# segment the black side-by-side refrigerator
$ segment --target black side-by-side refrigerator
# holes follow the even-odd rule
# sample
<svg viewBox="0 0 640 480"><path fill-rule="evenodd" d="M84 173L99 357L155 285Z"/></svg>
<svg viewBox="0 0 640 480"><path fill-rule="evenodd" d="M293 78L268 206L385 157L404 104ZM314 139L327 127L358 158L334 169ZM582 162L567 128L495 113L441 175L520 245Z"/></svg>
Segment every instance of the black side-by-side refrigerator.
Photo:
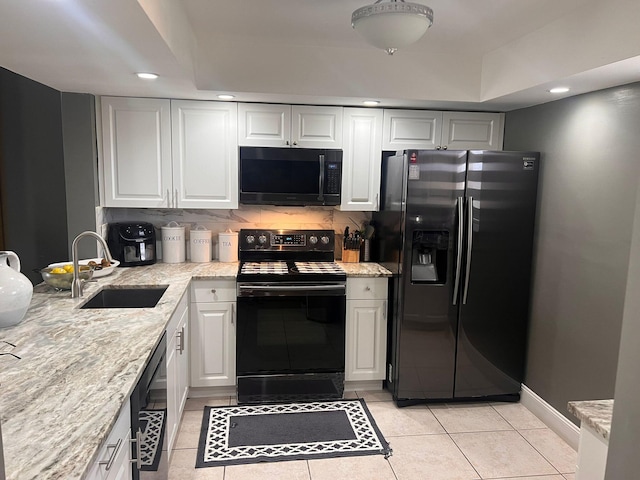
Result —
<svg viewBox="0 0 640 480"><path fill-rule="evenodd" d="M482 398L518 400L524 371L531 277L532 254L539 158L538 152L409 150L383 156L383 175L380 210L373 217L376 233L375 249L377 260L395 274L392 283L392 321L390 325L388 383L399 406L421 401Z"/></svg>

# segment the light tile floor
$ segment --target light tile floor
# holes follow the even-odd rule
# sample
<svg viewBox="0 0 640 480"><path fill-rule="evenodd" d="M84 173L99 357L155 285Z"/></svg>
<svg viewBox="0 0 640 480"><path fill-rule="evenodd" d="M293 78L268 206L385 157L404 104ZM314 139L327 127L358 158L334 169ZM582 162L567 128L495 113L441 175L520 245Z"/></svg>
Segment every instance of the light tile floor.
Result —
<svg viewBox="0 0 640 480"><path fill-rule="evenodd" d="M235 398L188 399L170 468L169 480L422 480L574 480L577 453L520 403L487 403L420 405L401 408L395 407L389 392L351 392L346 398L364 398L377 424L393 450L393 455L386 461L382 455L253 464L198 469L194 468L203 409L205 405L217 406L234 404Z"/></svg>

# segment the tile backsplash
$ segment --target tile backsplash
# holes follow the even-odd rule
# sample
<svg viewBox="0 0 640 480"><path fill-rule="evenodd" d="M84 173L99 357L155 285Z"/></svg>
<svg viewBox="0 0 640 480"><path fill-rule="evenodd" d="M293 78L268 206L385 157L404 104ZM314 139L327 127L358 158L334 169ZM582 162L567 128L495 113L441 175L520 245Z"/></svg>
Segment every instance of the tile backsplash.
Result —
<svg viewBox="0 0 640 480"><path fill-rule="evenodd" d="M341 240L341 234L347 225L352 232L371 221L372 216L371 212L344 212L331 207L297 207L251 206L241 205L239 209L230 210L172 209L124 208L96 207L96 219L97 231L106 237L107 224L116 222L135 221L149 222L155 226L158 241L157 250L161 255L160 228L172 221L185 225L186 234L198 224L212 231L213 259L217 259L217 249L218 233L228 230L237 231L250 228L281 229L327 229L334 230ZM340 259L341 251L336 250L336 259Z"/></svg>

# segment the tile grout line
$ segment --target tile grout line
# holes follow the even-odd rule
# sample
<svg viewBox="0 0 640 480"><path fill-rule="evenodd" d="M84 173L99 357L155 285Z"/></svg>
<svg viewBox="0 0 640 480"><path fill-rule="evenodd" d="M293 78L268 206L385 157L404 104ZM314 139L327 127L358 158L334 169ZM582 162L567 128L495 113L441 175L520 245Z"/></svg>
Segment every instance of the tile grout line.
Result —
<svg viewBox="0 0 640 480"><path fill-rule="evenodd" d="M564 477L564 476L554 464L541 452L530 442L528 440L519 430L516 430L518 434L519 435L545 460L555 471L560 475Z"/></svg>
<svg viewBox="0 0 640 480"><path fill-rule="evenodd" d="M447 431L447 435L448 435L450 439L466 460L472 468L476 473L479 479L480 479L484 478L482 476L470 460L462 450L453 437Z"/></svg>

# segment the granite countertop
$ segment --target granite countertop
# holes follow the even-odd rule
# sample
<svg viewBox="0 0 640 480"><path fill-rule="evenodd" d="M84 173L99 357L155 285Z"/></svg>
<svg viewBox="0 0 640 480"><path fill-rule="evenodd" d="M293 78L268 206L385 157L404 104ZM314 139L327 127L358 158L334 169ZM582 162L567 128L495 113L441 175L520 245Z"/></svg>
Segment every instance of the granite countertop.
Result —
<svg viewBox="0 0 640 480"><path fill-rule="evenodd" d="M57 292L45 284L36 285L29 310L20 324L0 330L0 351L15 354L0 356L0 419L2 426L6 475L9 480L49 480L58 479L71 480L83 478L128 398L191 280L235 279L239 263L206 263L158 264L133 268L118 268L110 275L85 285L84 298L72 299L69 291ZM155 308L129 309L81 309L77 308L105 285L137 286L148 285L168 285L167 290ZM342 264L349 276L390 276L390 272L374 263Z"/></svg>
<svg viewBox="0 0 640 480"><path fill-rule="evenodd" d="M613 406L614 400L579 401L574 401L568 402L568 411L577 417L582 423L587 425L597 432L607 441L610 435Z"/></svg>

